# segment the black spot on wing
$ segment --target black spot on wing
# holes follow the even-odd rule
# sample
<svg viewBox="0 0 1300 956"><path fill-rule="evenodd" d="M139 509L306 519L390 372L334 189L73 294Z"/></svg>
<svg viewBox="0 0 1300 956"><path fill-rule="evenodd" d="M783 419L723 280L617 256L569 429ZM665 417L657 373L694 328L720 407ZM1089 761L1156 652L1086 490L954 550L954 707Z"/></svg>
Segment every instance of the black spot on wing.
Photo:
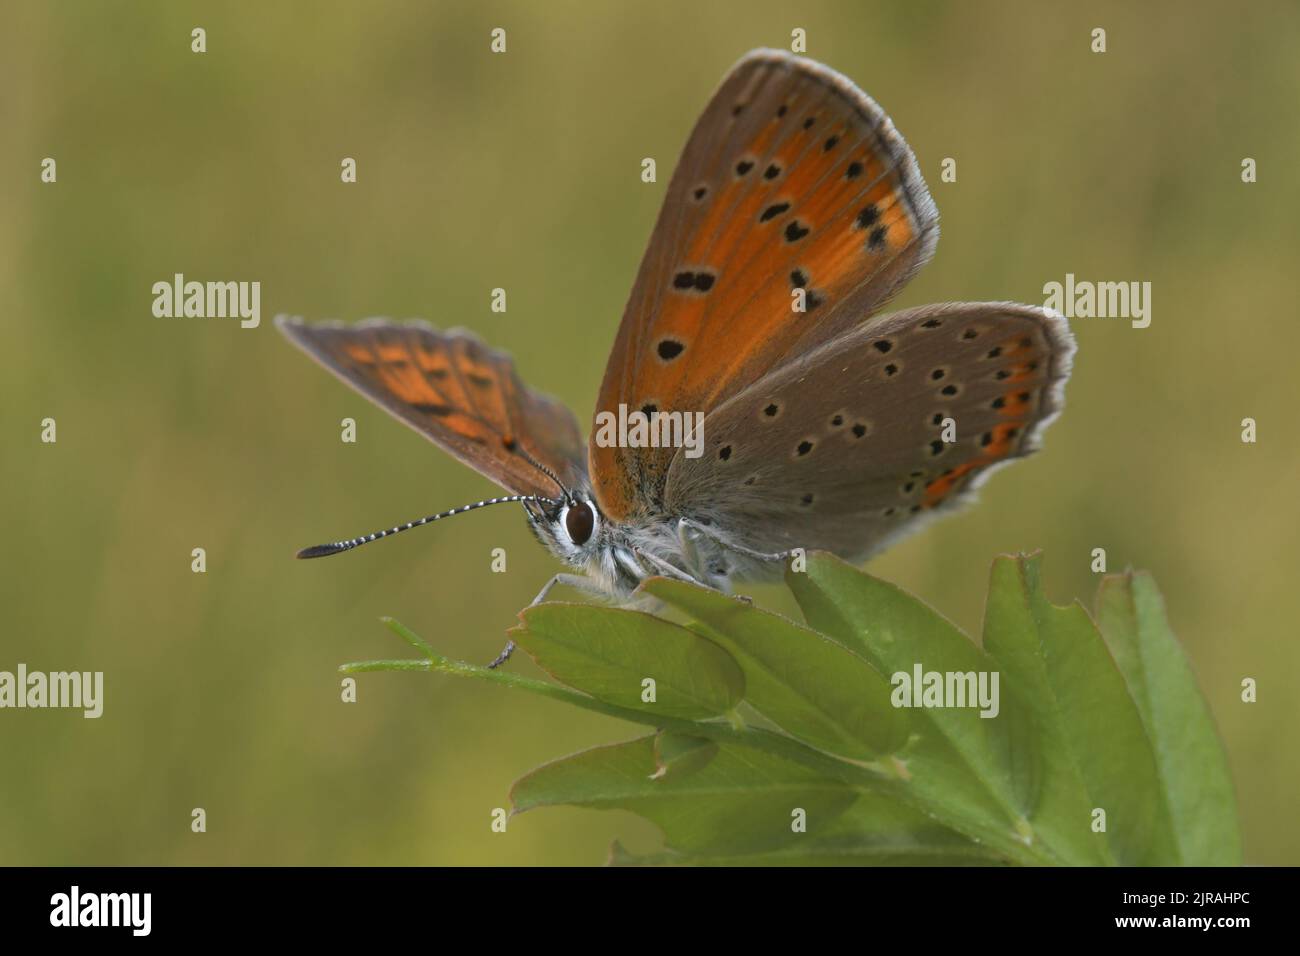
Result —
<svg viewBox="0 0 1300 956"><path fill-rule="evenodd" d="M855 220L855 224L857 228L862 229L868 228L877 222L879 218L879 211L875 204L871 204L861 210Z"/></svg>
<svg viewBox="0 0 1300 956"><path fill-rule="evenodd" d="M451 414L455 410L450 405L439 403L413 403L410 407L414 410L421 413L431 415L438 417L445 417Z"/></svg>
<svg viewBox="0 0 1300 956"><path fill-rule="evenodd" d="M716 280L716 276L707 271L695 271L683 270L675 274L672 281L673 288L684 291L691 290L706 292L712 288Z"/></svg>
<svg viewBox="0 0 1300 956"><path fill-rule="evenodd" d="M676 359L684 350L685 346L680 342L670 339L663 339L658 343L657 352L660 358L666 361L670 361Z"/></svg>
<svg viewBox="0 0 1300 956"><path fill-rule="evenodd" d="M786 212L790 209L790 202L781 202L770 205L764 209L760 216L760 222L766 222Z"/></svg>

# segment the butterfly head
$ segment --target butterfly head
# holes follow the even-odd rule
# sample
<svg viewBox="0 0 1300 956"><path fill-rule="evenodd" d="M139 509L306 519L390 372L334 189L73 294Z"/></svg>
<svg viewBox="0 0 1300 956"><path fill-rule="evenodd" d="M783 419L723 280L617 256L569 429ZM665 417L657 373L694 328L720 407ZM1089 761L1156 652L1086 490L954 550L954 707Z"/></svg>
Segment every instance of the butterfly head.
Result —
<svg viewBox="0 0 1300 956"><path fill-rule="evenodd" d="M531 527L541 542L562 560L575 566L587 566L606 546L607 526L596 503L588 494L568 490L562 497L551 502L529 502L526 506Z"/></svg>

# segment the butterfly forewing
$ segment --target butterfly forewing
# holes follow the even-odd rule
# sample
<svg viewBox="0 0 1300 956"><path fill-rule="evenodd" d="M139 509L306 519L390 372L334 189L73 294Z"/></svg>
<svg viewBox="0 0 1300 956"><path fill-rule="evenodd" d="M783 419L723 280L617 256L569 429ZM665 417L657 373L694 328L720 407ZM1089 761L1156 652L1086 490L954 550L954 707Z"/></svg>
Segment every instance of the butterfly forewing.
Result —
<svg viewBox="0 0 1300 956"><path fill-rule="evenodd" d="M285 335L344 382L473 468L514 493L552 496L559 492L554 483L525 458L521 451L556 473L568 487L580 483L584 473L582 437L573 414L558 401L529 389L519 381L509 357L484 345L474 334L461 330L441 332L423 323L373 319L351 326L330 323L311 325L289 319L276 319Z"/></svg>
<svg viewBox="0 0 1300 956"><path fill-rule="evenodd" d="M726 77L696 125L676 169L622 321L596 409L615 413L621 403L634 410L708 412L788 358L804 352L856 325L887 301L931 254L937 237L937 214L911 152L881 109L847 79L817 63L766 49L746 56ZM590 447L591 470L598 502L615 521L662 509L664 484L674 449L599 447Z"/></svg>
<svg viewBox="0 0 1300 956"><path fill-rule="evenodd" d="M672 463L665 496L670 513L707 520L738 544L771 553L795 547L830 550L850 559L865 557L915 526L919 518L960 500L991 468L1035 449L1039 431L1059 412L1074 345L1063 318L1040 308L1008 303L930 305L889 315L854 329L805 356L784 363L708 415L704 422L705 447L699 459L679 454Z"/></svg>

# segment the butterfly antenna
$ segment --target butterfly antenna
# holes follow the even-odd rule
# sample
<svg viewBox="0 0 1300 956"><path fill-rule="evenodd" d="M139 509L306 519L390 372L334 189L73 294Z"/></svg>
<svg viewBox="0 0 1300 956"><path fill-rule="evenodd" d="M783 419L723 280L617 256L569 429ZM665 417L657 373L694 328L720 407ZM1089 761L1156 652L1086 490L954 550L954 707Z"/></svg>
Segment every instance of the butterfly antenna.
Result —
<svg viewBox="0 0 1300 956"><path fill-rule="evenodd" d="M526 461L543 474L551 479L560 491L562 499L568 499L570 496L570 490L565 486L554 472L546 466L534 459L520 443L515 449Z"/></svg>
<svg viewBox="0 0 1300 956"><path fill-rule="evenodd" d="M459 514L492 505L513 502L539 502L555 505L561 504L560 500L536 495L512 495L484 500L425 517L405 524L352 539L308 547L297 552L296 557L300 559L323 557L348 551L367 543Z"/></svg>

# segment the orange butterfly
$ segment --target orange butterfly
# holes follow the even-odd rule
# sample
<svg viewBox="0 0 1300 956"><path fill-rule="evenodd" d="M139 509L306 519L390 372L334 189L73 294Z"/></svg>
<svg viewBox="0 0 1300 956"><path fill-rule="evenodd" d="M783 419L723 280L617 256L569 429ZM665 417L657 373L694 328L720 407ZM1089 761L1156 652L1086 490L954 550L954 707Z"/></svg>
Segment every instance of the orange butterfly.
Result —
<svg viewBox="0 0 1300 956"><path fill-rule="evenodd" d="M583 575L557 574L537 593L536 604L559 582L622 597L651 575L667 575L727 591L733 581L777 574L794 549L822 549L859 561L963 499L994 467L1035 450L1041 430L1060 412L1074 344L1064 318L1044 308L1010 303L943 304L873 316L932 255L938 236L938 214L909 147L880 108L843 76L820 64L775 50L756 50L733 67L703 112L678 163L608 360L591 440L584 449L576 419L564 406L520 383L509 359L461 329L442 333L425 324L370 320L351 327L277 318L280 330L330 371L464 462L513 492L359 538L304 549L299 557L323 556L484 505L521 501L540 541ZM645 440L676 413L701 423L672 443Z"/></svg>

